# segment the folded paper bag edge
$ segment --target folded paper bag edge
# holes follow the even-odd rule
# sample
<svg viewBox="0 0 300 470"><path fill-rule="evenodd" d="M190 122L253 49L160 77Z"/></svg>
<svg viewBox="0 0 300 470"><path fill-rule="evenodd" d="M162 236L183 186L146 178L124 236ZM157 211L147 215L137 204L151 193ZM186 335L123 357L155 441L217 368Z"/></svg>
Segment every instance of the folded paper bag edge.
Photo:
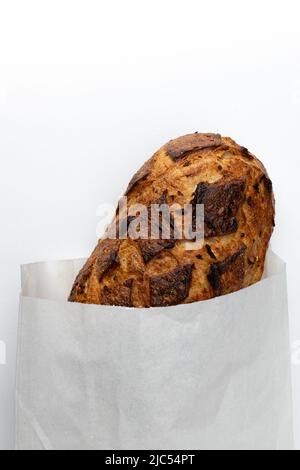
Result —
<svg viewBox="0 0 300 470"><path fill-rule="evenodd" d="M69 304L67 299L73 282L79 269L85 262L84 258L66 260L48 261L25 264L21 265L21 291L20 296L25 298L38 299ZM230 296L234 296L240 292L255 289L257 285L263 283L269 279L282 273L286 273L286 265L285 261L270 249L267 254L264 276L260 281L246 288L223 296L201 301L193 304L201 304L209 302L214 302L218 299L222 299ZM56 274L62 266L66 267L68 272L68 279L60 279L60 285L56 292L53 288L50 293L45 288L41 289L39 284L44 276L49 276L49 284L58 283L54 278L51 279L51 275ZM110 306L105 306L108 310L131 311L141 311L145 310L149 313L149 309L141 309L118 306ZM164 307L165 312L175 308L184 308L189 304L180 304L175 306ZM161 307L153 307L150 309L152 312L161 311ZM100 308L104 305L93 305L84 304L85 306Z"/></svg>
<svg viewBox="0 0 300 470"><path fill-rule="evenodd" d="M117 346L116 352L118 360L120 360L120 377L124 379L125 382L121 380L121 386L123 383L123 387L121 387L124 393L124 403L122 402L125 407L126 404L125 410L132 409L129 405L132 404L132 398L131 396L137 386L127 388L127 384L125 388L124 387L124 383L128 384L128 378L127 374L132 374L132 368L133 366L131 361L132 357L136 358L137 362L136 366L134 370L139 370L139 362L140 360L148 358L149 363L153 365L152 362L152 354L148 355L150 345L151 346L151 350L154 355L153 357L155 360L156 354L156 350L158 355L162 345L166 348L166 344L162 342L159 347L157 343L156 335L151 333L155 332L155 328L160 325L158 323L158 318L156 318L156 312L152 310L153 316L152 314L145 316L141 316L139 310L135 309L136 313L132 316L130 311L130 315L124 317L120 316L120 312L121 314L123 309L125 314L131 309L124 310L126 309L112 307L103 309L103 306L92 305L76 304L69 303L64 300L64 302L52 300L47 300L43 299L33 298L34 302L32 304L30 298L23 296L22 300L24 309L22 317L23 317L24 325L29 327L30 330L26 329L27 333L23 339L27 344L31 344L30 348L27 352L28 356L22 354L22 366L19 372L24 374L20 376L25 380L25 386L26 384L26 369L22 371L22 367L27 366L25 365L32 367L31 359L29 358L35 357L39 357L39 354L35 354L35 348L40 346L40 354L46 354L47 358L47 350L49 353L51 358L57 346L57 337L56 333L58 332L57 325L62 325L66 329L68 336L73 342L73 334L75 334L75 338L78 331L78 326L80 326L80 332L82 327L84 337L85 337L88 325L89 323L91 328L90 333L88 337L88 341L83 340L83 349L80 349L81 352L88 352L87 358L84 355L85 361L84 363L89 365L89 368L93 364L97 364L97 369L97 371L100 363L104 367L106 363L106 360L97 362L95 360L91 360L94 356L92 355L97 354L98 356L99 343L102 343L98 341L98 335L104 334L103 331L105 332L107 328L113 328L111 337L109 335L109 341L107 344L111 345L111 341L114 341L115 346ZM276 326L278 321L280 326L284 325L284 328L277 329L277 338L282 346L282 360L278 362L278 350L276 353L277 357L275 362L271 362L268 367L272 373L273 367L275 367L274 378L274 382L276 385L276 367L278 366L281 373L284 377L287 389L285 391L277 389L277 393L281 396L278 397L283 400L288 400L290 404L289 394L290 386L289 372L287 368L288 358L288 337L287 333L288 329L287 322L287 312L286 295L283 296L282 301L278 297L278 291L277 287L281 285L285 291L285 285L284 285L286 277L285 270L285 263L281 262L280 258L275 255L273 256L274 266L274 272L271 276L266 278L260 283L243 290L236 293L230 294L227 296L221 297L207 301L203 302L199 302L204 308L195 308L195 304L184 305L180 305L175 307L171 307L173 310L167 309L159 309L161 314L166 311L166 315L162 314L160 319L162 326L164 325L169 329L165 330L162 328L162 335L164 331L170 332L169 327L173 328L174 327L179 335L174 338L174 335L170 334L169 340L167 344L172 353L172 345L176 346L176 350L182 351L182 350L186 351L191 345L196 347L195 345L199 343L200 346L197 346L196 353L198 350L199 354L195 356L192 356L196 358L196 363L199 363L199 367L205 367L206 362L203 358L203 347L198 340L199 338L197 334L191 336L190 340L187 342L184 341L183 349L178 348L177 340L180 337L184 338L187 331L191 332L189 324L182 327L182 325L176 325L176 320L174 323L173 320L180 319L184 317L193 320L193 317L196 322L200 321L201 329L204 328L204 331L211 331L211 336L213 340L211 344L215 352L215 356L211 357L210 355L210 361L214 357L216 358L214 364L217 367L219 363L219 359L221 360L223 356L223 346L216 350L215 337L215 333L218 333L219 330L214 328L215 323L213 318L220 319L219 329L230 326L235 318L239 319L238 320L238 325L240 325L240 331L238 328L236 338L237 342L239 342L238 338L248 337L248 326L247 327L244 325L248 325L248 319L251 326L256 325L257 321L257 328L253 326L252 330L264 331L266 327L270 324L271 330ZM292 449L292 436L290 436L291 418L291 413L289 409L288 417L286 412L286 418L284 422L278 419L278 429L275 429L274 433L274 447L281 449L282 446L285 450L286 443ZM275 308L274 301L276 305L276 299L281 301L278 302L280 313L279 317L276 313L276 307L274 312L270 311L268 315L261 315L263 312L261 304L256 312L252 311L249 306L250 305L247 301L247 298L255 298L255 292L256 288L262 299L266 297L272 298L274 292L274 299L271 303ZM33 416L37 416L37 420L39 424L43 427L44 433L48 440L47 442L53 442L53 447L55 448L59 447L62 441L56 439L55 435L51 434L51 426L47 427L45 424L45 420L43 420L43 413L40 417L36 411ZM133 427L127 427L128 423L127 422L126 428L126 432L123 437L122 448L129 448L128 446L133 445L132 443L136 442L136 437L134 431L135 427L134 426L135 420L134 422L130 421ZM36 402L35 398L39 396L39 394L35 395L36 391L33 391L33 396L30 395L26 396L26 386L23 391L23 383L21 380L20 384L21 388L20 391L24 394L23 404L25 404L26 408L35 411L35 402ZM24 410L23 408L19 410L21 414L19 424L21 430L20 439L19 443L21 448L25 441L25 447L29 445L24 436L28 432L28 428L24 427L23 420L24 416L22 413ZM203 434L201 425L198 430L197 439L201 440L201 444L204 448L206 446L206 442L210 435L209 429ZM174 435L171 430L169 435L167 434L169 446L167 446L171 448L175 447L178 443L176 432ZM132 332L135 332L143 335L143 342L138 341L134 341L133 348L131 348ZM61 342L63 355L59 355L59 360L62 357L70 359L70 355L65 353L68 353L68 349L66 349L66 344L63 342ZM108 377L108 379L105 383L106 385L111 383L111 374L115 367L108 367L107 376L104 369L104 377ZM267 341L266 346L267 347L266 352L269 353L273 350L271 338L273 337L267 336L266 341ZM154 440L151 440L152 433L149 438L144 437L141 445L148 448L148 443L150 438L150 443L157 442L153 437ZM151 404L155 406L156 401L155 400L152 402L147 394L148 387L142 390L146 393L146 399L145 406ZM265 367L264 355L258 355L258 367ZM222 403L227 401L223 400L231 396L229 392L231 390L229 386L226 389L226 395L224 392L222 395ZM107 408L107 404L101 408L100 406L101 400L97 406L97 410L105 415ZM36 340L36 328L45 336L40 339ZM150 384L150 390L151 392L152 376L152 372L150 375L142 376L146 379L147 377L149 380L148 384ZM83 448L85 445L85 441L87 434L84 434L79 444ZM125 333L127 331L128 335L120 342L120 337L119 332L121 331ZM234 301L233 304L233 312L229 309L226 308L226 305L230 304L232 297ZM143 423L146 422L150 425L153 424L153 430L156 429L155 425L156 421L152 422L150 418L150 420L144 420ZM192 363L189 376L194 377L194 361ZM250 352L252 351L251 347L252 348L256 349L255 342L249 342L249 348ZM44 327L44 323L53 327L52 334L49 334L49 329ZM247 314L247 321L241 320L241 317L244 313L244 307ZM240 375L236 374L234 377L230 377L229 385L234 383L232 379L236 376L236 381ZM43 368L39 371L37 367L38 376L37 374L38 382L40 379L40 372L43 376ZM100 448L104 445L102 441L103 438L100 436L98 444ZM123 331L124 325L127 325L127 320L129 320L129 325L128 330ZM72 374L70 376L70 370L74 372L73 369L68 369L66 377L73 377ZM195 315L190 316L185 314L191 311L195 310ZM93 392L94 390L94 378L89 384L93 386L90 391ZM113 359L108 364L115 364L114 358L110 353L109 357ZM147 408L141 407L138 411L143 414ZM106 431L109 435L110 431L110 427L107 432L107 430L103 430L100 424L98 429L102 429L105 435ZM163 362L165 368L169 364L169 358ZM28 335L31 331L31 325L34 327L33 336ZM78 352L77 343L72 342L76 352ZM221 434L219 433L219 441L226 447L225 443L221 439ZM180 387L176 388L172 386L172 397L175 389L180 391ZM62 366L61 360L60 360L55 363L60 365L58 370L60 370ZM191 445L194 449L194 438L190 438ZM229 442L228 446L232 446L234 441L233 437ZM226 339L227 335L221 337L224 338L224 344L229 344ZM70 421L66 421L68 425L72 426L73 420L71 419ZM131 432L130 436L129 445L128 442L128 435L127 430ZM102 327L95 330L94 326L98 324ZM254 410L259 408L259 399L256 406L255 404ZM261 330L259 324L260 326L260 320L258 319L262 319L263 325ZM36 438L34 437L37 434L32 432L33 438L35 444ZM60 307L62 307L62 313L66 313L66 315L60 315ZM241 373L242 373L241 378L242 379L244 375L243 368L240 369ZM262 335L258 335L258 346L259 344L259 338L263 339ZM162 383L164 384L164 380L165 374L162 374ZM220 307L221 311L222 312L218 312L222 315L216 316L218 315L217 311ZM41 409L44 410L43 406L44 400L42 400L41 405ZM228 320L227 315L224 317L223 313L228 311ZM124 354L124 350L128 352L129 349L130 355ZM138 392L142 385L139 383L137 389ZM44 393L47 393L48 386L44 388ZM184 379L187 375L186 369L183 375ZM212 313L212 318L210 315L206 317L206 313ZM109 311L109 315L104 315L105 311ZM146 320L144 323L140 323L142 318ZM51 344L50 345L54 346L49 348L44 346ZM185 379L181 384L184 389ZM218 422L221 430L222 421ZM32 345L29 341L30 337L33 340ZM166 404L166 410L168 410L169 402ZM92 313L92 315L81 315L87 313ZM201 312L205 313L205 316L199 315ZM97 341L93 343L92 338L97 339ZM285 409L287 405L283 405L281 409ZM114 330L114 326L119 325L119 327ZM238 420L238 418L233 412L233 416ZM117 435L120 430L117 425ZM228 365L224 364L225 370L227 370L227 366ZM243 390L243 380L241 381L242 385L241 390ZM198 413L204 413L203 409L201 412L198 409ZM167 420L168 414L166 411L165 416ZM144 345L142 350L140 348L142 343ZM238 312L234 312L236 306L237 308ZM48 371L45 375L46 379L48 376ZM194 388L196 394L198 387ZM239 331L244 333L239 336ZM261 443L258 442L257 446L261 446ZM275 336L274 340L277 345L276 337ZM150 371L155 370L150 367L149 368ZM93 441L89 444L93 447ZM157 367L158 362L155 362L155 366ZM246 396L247 395L246 390L247 392L247 386L245 389ZM100 354L100 359L107 355L101 356ZM97 332L94 337L94 330ZM240 349L238 347L239 354L240 358ZM31 368L27 370L33 372ZM87 421L90 426L91 421ZM172 323L168 322L171 318ZM163 363L160 359L159 364ZM60 328L58 337L60 337ZM184 401L180 401L180 403L185 403ZM180 312L180 316L176 314ZM138 353L137 357L134 353ZM187 390L191 390L189 386ZM267 438L265 442L269 442ZM68 303L68 308L65 307ZM26 348L23 352L26 353ZM200 331L196 329L195 332ZM158 339L162 337L159 335ZM176 352L176 359L178 355ZM34 366L33 371L34 373L35 368ZM31 401L30 397L34 399ZM103 422L101 418L100 423ZM254 334L250 337L253 338ZM261 344L264 345L265 341ZM216 305L216 310L214 306L214 305ZM204 340L203 336L201 340ZM248 342L244 343L248 345ZM75 368L75 372L78 370ZM95 375L93 372L93 378ZM220 377L223 377L222 373ZM101 390L103 391L101 384ZM29 392L31 389L29 386ZM66 390L69 390L68 386ZM235 391L235 388L231 389ZM155 412L153 416L156 416ZM160 418L157 418L159 422ZM270 418L271 420L270 422L274 420ZM194 435L194 429L192 433ZM276 439L276 433L278 434ZM216 447L219 444L215 444ZM269 294L266 296L265 293ZM124 369L125 372L123 372L123 367ZM256 368L252 373L255 372ZM184 426L182 429L185 430ZM73 312L75 314L73 317ZM31 352L31 347L33 349ZM225 362L228 360L226 358ZM243 366L243 361L241 363ZM39 365L37 363L36 367ZM205 375L203 373L203 378ZM134 392L133 399L135 395ZM262 393L262 398L264 395ZM180 414L182 412L179 410ZM255 414L251 416L256 416ZM94 344L94 347L91 346ZM88 348L85 347L88 345ZM168 420L165 421L168 423ZM207 309L205 308L207 305ZM167 319L164 317L168 317ZM194 337L194 341L192 340ZM212 369L214 370L214 366ZM59 384L61 383L59 380ZM25 415L26 421L27 419ZM110 345L109 350L110 352ZM75 358L76 360L76 353ZM69 361L68 366L69 368ZM97 314L100 313L100 315ZM259 348L258 351L259 354ZM169 357L169 355L166 356ZM54 360L54 366L55 362ZM99 411L98 409L99 405ZM132 448L136 447L131 447Z"/></svg>

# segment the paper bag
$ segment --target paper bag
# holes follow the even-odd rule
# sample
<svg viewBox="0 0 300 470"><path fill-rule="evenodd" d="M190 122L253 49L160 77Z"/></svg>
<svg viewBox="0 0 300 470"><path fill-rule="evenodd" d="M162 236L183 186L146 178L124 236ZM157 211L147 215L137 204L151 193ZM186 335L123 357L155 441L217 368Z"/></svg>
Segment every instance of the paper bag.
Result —
<svg viewBox="0 0 300 470"><path fill-rule="evenodd" d="M265 277L260 283L236 293L207 301L167 308L136 309L68 303L66 299L83 260L42 263L23 266L18 349L16 449L62 449L147 450L151 449L188 450L284 450L293 448L293 443L289 335L285 265L277 256L269 252Z"/></svg>

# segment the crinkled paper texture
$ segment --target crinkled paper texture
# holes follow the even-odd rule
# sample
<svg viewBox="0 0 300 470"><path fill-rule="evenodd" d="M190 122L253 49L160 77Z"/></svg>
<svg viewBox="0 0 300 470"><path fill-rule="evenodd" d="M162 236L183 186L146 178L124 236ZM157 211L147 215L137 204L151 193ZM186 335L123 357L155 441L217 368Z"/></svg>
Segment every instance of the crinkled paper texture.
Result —
<svg viewBox="0 0 300 470"><path fill-rule="evenodd" d="M22 291L20 313L17 389L16 449L81 449L130 450L151 449L194 450L199 449L268 450L291 449L293 444L288 317L285 264L275 255L269 252L265 279L256 285L233 294L207 301L168 308L140 309L75 304L65 301L83 260L31 264L22 267Z"/></svg>

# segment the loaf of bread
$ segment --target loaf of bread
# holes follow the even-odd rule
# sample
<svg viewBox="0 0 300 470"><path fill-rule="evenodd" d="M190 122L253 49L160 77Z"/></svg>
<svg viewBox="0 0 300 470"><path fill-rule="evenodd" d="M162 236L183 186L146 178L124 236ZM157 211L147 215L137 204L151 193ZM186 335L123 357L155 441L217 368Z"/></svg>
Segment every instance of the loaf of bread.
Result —
<svg viewBox="0 0 300 470"><path fill-rule="evenodd" d="M105 237L100 240L95 250L79 274L75 281L69 300L75 302L142 308L168 306L205 300L237 291L261 280L263 274L266 254L275 223L275 207L272 183L262 163L244 147L239 146L231 139L215 134L194 133L171 141L164 146L147 161L131 180L127 189L128 207L138 203L149 207L152 203L163 202L170 205L177 203L182 207L186 204L204 204L204 245L195 250L187 249L186 241L175 239L124 239L119 236L114 239ZM116 220L123 216L117 211Z"/></svg>

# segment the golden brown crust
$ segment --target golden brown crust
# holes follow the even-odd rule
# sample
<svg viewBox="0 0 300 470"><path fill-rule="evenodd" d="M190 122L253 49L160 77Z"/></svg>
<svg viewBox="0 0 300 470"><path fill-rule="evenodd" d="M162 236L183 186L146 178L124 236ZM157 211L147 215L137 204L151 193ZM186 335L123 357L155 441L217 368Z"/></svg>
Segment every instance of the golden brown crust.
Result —
<svg viewBox="0 0 300 470"><path fill-rule="evenodd" d="M100 282L107 271L109 269L117 262L120 243L120 240L105 239L103 242L95 263L95 268L96 276Z"/></svg>
<svg viewBox="0 0 300 470"><path fill-rule="evenodd" d="M141 181L147 178L151 173L152 168L153 158L149 160L145 162L145 163L141 168L133 177L129 184L125 194L126 195L131 191L133 187Z"/></svg>
<svg viewBox="0 0 300 470"><path fill-rule="evenodd" d="M89 303L139 307L162 306L193 302L227 294L248 286L260 280L263 273L266 253L275 222L274 197L272 183L262 163L244 147L239 146L232 139L222 137L217 134L192 134L172 141L165 145L137 172L127 188L128 208L137 203L147 206L158 203L175 204L205 204L205 243L201 249L188 250L184 241L175 240L172 233L169 240L114 240L102 239L76 279L70 297L71 301ZM124 218L125 233L133 217ZM117 213L117 220L123 216Z"/></svg>

